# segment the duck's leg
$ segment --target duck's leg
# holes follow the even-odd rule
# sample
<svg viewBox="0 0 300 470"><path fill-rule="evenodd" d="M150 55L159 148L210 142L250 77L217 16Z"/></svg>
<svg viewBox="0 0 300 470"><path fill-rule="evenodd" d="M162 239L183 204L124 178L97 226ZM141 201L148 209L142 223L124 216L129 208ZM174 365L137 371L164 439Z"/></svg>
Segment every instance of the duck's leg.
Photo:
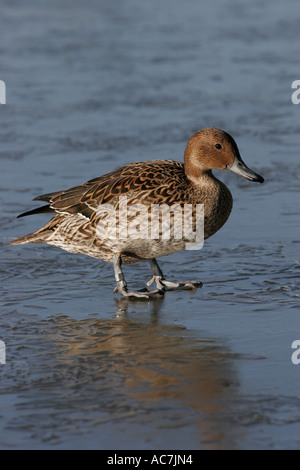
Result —
<svg viewBox="0 0 300 470"><path fill-rule="evenodd" d="M175 290L179 289L190 290L194 290L199 287L202 287L202 282L196 281L170 282L166 280L155 258L154 258L149 261L152 270L153 276L151 280L146 284L148 286L155 282L158 289L167 290Z"/></svg>
<svg viewBox="0 0 300 470"><path fill-rule="evenodd" d="M114 271L117 284L113 292L115 293L119 293L125 297L135 297L143 299L148 299L153 297L162 296L165 294L158 286L158 290L150 291L146 288L138 291L127 290L127 286L121 266L122 262L121 256L115 256L113 260Z"/></svg>

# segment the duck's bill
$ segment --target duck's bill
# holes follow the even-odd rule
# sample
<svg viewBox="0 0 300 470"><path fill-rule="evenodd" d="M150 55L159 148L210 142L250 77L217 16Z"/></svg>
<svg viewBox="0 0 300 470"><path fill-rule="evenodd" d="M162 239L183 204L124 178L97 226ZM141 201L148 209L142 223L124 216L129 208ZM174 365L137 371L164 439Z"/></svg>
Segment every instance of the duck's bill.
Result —
<svg viewBox="0 0 300 470"><path fill-rule="evenodd" d="M243 161L242 160L240 156L236 156L232 164L228 165L227 164L227 169L251 181L262 183L264 182L264 178L247 167Z"/></svg>

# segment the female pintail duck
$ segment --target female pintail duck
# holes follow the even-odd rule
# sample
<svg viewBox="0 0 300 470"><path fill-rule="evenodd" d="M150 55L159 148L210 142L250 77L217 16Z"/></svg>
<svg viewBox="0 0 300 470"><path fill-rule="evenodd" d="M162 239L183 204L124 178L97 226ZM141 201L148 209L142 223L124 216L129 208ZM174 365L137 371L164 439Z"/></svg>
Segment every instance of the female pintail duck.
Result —
<svg viewBox="0 0 300 470"><path fill-rule="evenodd" d="M195 217L197 205L204 205L204 240L219 230L227 220L232 208L232 196L228 188L212 174L212 169L227 169L249 180L262 183L264 179L246 166L241 157L235 141L227 132L214 128L206 128L193 135L188 142L184 155L184 163L168 160L160 160L132 163L109 173L67 190L46 194L34 199L48 202L48 204L17 216L50 212L55 214L47 224L37 231L16 239L8 244L47 243L74 253L83 254L113 263L117 284L114 292L118 292L126 297L150 298L156 295L163 295L165 290L192 289L202 286L202 282L171 282L166 280L157 263L155 258L186 249L186 242L191 240L185 234L180 237L175 234L175 224L176 218L174 213L167 219L165 211L172 207L192 207L192 227L195 228ZM153 275L147 286L155 282L158 289L150 291L147 287L139 291L128 290L121 266L122 263L129 264L149 260ZM149 208L159 207L159 229L152 237L145 235L145 229L150 221ZM138 225L140 232L144 226L144 236L136 236ZM168 219L171 223L171 227L164 228L164 222ZM124 225L118 225L124 212L128 217L122 220ZM129 211L134 208L135 219Z"/></svg>

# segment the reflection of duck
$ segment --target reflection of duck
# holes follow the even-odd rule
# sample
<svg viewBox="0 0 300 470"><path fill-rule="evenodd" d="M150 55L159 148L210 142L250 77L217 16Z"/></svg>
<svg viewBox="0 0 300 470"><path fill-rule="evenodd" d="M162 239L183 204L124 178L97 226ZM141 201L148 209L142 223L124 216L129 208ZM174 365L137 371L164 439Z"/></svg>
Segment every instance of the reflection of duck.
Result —
<svg viewBox="0 0 300 470"><path fill-rule="evenodd" d="M60 380L65 383L72 411L76 410L74 420L78 419L78 413L81 408L84 430L95 428L102 422L119 423L120 427L132 432L134 436L128 445L136 444L141 438L148 448L159 439L161 448L169 448L173 438L173 445L197 448L227 448L235 445L235 440L242 441L239 425L233 417L237 409L239 385L235 369L235 360L239 357L232 353L222 338L215 339L190 331L180 324L164 324L160 314L163 301L151 302L145 310L145 304L129 302L122 298L119 302L125 308L130 305L126 315L112 319L88 318L77 320L66 315L52 317L52 335L49 339L54 350L55 361L53 368L59 388ZM57 407L61 408L61 395L57 395ZM98 426L99 436L102 430ZM77 423L79 430L81 423Z"/></svg>
<svg viewBox="0 0 300 470"><path fill-rule="evenodd" d="M120 317L124 318L127 314L129 305L133 303L129 298L125 298L117 299L116 297L115 301L117 308L116 317ZM151 309L149 313L151 318L152 324L154 324L158 317L158 315L164 300L163 297L156 296L158 297L153 297L151 304ZM143 305L144 307L144 301L143 303L141 298L139 301L138 297L134 303L138 307L139 303Z"/></svg>
<svg viewBox="0 0 300 470"><path fill-rule="evenodd" d="M120 196L126 196L126 214L135 203L149 209L155 204L169 208L176 205L182 209L185 203L193 206L193 227L195 226L196 204L204 204L204 239L208 238L220 229L229 216L232 206L232 197L228 188L212 174L212 169L228 169L252 181L263 182L263 178L245 166L240 156L238 148L233 138L225 132L214 128L208 128L195 133L189 141L184 156L184 163L166 160L133 163L65 191L61 191L40 196L35 199L45 201L47 205L22 214L20 216L45 212L56 213L52 219L40 230L10 242L12 244L24 244L33 242L48 243L78 254L84 254L113 263L117 282L116 290L125 296L150 297L156 294L160 294L169 289L188 288L193 289L202 285L198 282L182 282L176 283L165 280L155 258L185 249L187 240L184 236L178 238L175 234L175 214L171 220L170 236L166 238L162 221L166 214L160 213L160 230L156 238L123 236L123 228L127 234L131 222L129 218L117 237L113 232L112 225L104 238L99 236L97 230L103 221L103 212L99 213L104 204L109 204L111 209L121 209ZM122 263L128 264L148 259L154 276L148 284L155 282L158 289L151 292L147 289L138 292L128 290L121 267ZM148 224L149 211L139 221L139 228Z"/></svg>

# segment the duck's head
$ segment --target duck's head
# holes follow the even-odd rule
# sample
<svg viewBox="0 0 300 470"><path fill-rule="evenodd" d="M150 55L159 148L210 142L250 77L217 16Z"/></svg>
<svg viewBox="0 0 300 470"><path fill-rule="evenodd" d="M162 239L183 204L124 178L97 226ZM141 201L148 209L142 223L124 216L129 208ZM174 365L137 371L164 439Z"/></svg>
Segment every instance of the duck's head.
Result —
<svg viewBox="0 0 300 470"><path fill-rule="evenodd" d="M241 157L236 143L232 137L226 132L216 128L206 128L199 131L191 137L186 148L184 156L185 170L187 177L193 181L197 181L197 178L213 169L227 169L251 181L263 183L264 178L247 167Z"/></svg>

